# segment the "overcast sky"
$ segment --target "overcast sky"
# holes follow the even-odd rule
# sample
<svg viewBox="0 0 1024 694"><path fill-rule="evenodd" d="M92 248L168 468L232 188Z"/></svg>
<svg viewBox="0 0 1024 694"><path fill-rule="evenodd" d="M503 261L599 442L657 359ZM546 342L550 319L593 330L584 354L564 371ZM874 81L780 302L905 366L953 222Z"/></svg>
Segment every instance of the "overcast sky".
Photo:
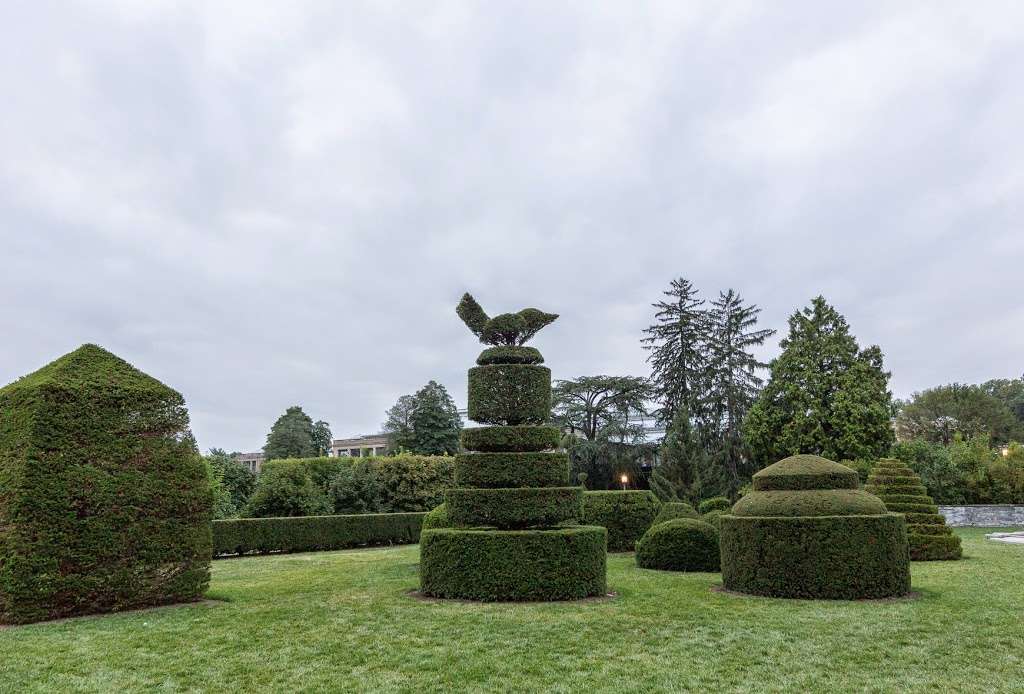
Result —
<svg viewBox="0 0 1024 694"><path fill-rule="evenodd" d="M762 326L780 329L765 356L775 355L789 314L821 292L847 317L861 344L881 345L897 396L940 383L1020 376L1024 368L1024 314L1020 286L1024 255L1024 4L1017 2L724 2L308 3L148 2L6 2L0 10L0 382L7 383L87 341L102 345L184 393L201 448L259 449L272 422L292 403L329 422L336 437L376 431L395 399L435 378L465 405L465 372L481 347L453 313L461 293L469 289L491 314L533 306L563 315L535 339L558 379L597 373L648 375L639 336L669 279L685 275L711 297L730 286L763 308Z"/></svg>

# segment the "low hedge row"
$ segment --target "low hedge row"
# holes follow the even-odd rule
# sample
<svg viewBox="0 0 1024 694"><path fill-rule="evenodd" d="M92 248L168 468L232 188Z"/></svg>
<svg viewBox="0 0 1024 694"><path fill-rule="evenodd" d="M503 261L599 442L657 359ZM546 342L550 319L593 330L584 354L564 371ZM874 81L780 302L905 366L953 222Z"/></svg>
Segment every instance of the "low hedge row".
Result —
<svg viewBox="0 0 1024 694"><path fill-rule="evenodd" d="M608 531L608 550L614 552L633 551L636 543L651 526L661 509L661 504L651 491L645 490L636 491L591 491L584 494L582 519L584 524L605 527Z"/></svg>
<svg viewBox="0 0 1024 694"><path fill-rule="evenodd" d="M366 546L416 543L419 539L421 527L427 512L403 513L239 519L213 521L213 556L242 555L252 553L324 551Z"/></svg>
<svg viewBox="0 0 1024 694"><path fill-rule="evenodd" d="M461 441L464 448L470 451L491 452L520 452L549 450L558 447L561 437L561 433L558 427L546 426L523 425L521 426L498 426L467 428L461 432Z"/></svg>
<svg viewBox="0 0 1024 694"><path fill-rule="evenodd" d="M723 515L720 519L720 535L723 583L727 589L751 594L795 598L854 599L904 596L910 589L909 556L904 518L899 514L888 513L875 516L795 517L746 517Z"/></svg>
<svg viewBox="0 0 1024 694"><path fill-rule="evenodd" d="M420 590L427 596L488 601L539 601L576 599L606 594L606 531L602 528L577 526L545 530L496 531L440 529L427 530L422 533L420 556Z"/></svg>
<svg viewBox="0 0 1024 694"><path fill-rule="evenodd" d="M569 484L569 463L567 454L554 452L517 452L460 454L455 457L455 487L464 488L560 487Z"/></svg>
<svg viewBox="0 0 1024 694"><path fill-rule="evenodd" d="M716 572L720 571L720 553L718 533L715 527L703 521L690 518L679 518L667 522L656 524L649 529L636 544L636 557L637 565L642 568L677 571Z"/></svg>
<svg viewBox="0 0 1024 694"><path fill-rule="evenodd" d="M489 526L499 528L521 528L535 526L553 526L580 518L582 511L582 489L578 487L550 487L546 488L517 488L487 489L465 488L448 490L445 503L449 519L454 526L469 527Z"/></svg>

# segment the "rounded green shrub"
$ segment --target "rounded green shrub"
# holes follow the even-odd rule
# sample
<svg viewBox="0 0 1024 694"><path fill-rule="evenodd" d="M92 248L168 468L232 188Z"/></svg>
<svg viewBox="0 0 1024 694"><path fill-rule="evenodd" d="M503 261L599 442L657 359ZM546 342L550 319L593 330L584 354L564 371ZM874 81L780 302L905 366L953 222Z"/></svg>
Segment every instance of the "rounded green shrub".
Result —
<svg viewBox="0 0 1024 694"><path fill-rule="evenodd" d="M904 516L888 512L879 499L859 490L857 472L821 457L801 455L785 459L753 475L753 490L719 518L723 584L730 590L752 594L791 598L852 599L892 597L906 594L910 587L909 554Z"/></svg>
<svg viewBox="0 0 1024 694"><path fill-rule="evenodd" d="M701 520L713 526L717 529L720 527L720 519L723 514L727 513L726 511L718 510L713 510L699 516Z"/></svg>
<svg viewBox="0 0 1024 694"><path fill-rule="evenodd" d="M551 380L550 369L542 365L519 364L495 364L475 367L469 370L469 398L468 415L473 421L497 425L544 424L550 416L551 398Z"/></svg>
<svg viewBox="0 0 1024 694"><path fill-rule="evenodd" d="M589 491L584 494L583 507L583 522L589 525L601 526L608 530L608 550L614 552L633 551L637 540L650 528L659 512L661 506L656 497L648 489L634 491Z"/></svg>
<svg viewBox="0 0 1024 694"><path fill-rule="evenodd" d="M727 497L714 497L702 501L699 503L698 510L701 515L715 510L726 511L732 508L732 504Z"/></svg>
<svg viewBox="0 0 1024 694"><path fill-rule="evenodd" d="M662 504L658 513L652 523L652 526L655 525L680 518L686 518L697 519L699 516L695 509L688 503L684 502L667 502Z"/></svg>
<svg viewBox="0 0 1024 694"><path fill-rule="evenodd" d="M448 517L446 507L444 502L425 514L421 528L423 530L452 527Z"/></svg>
<svg viewBox="0 0 1024 694"><path fill-rule="evenodd" d="M462 445L466 450L484 452L528 452L543 451L558 448L562 434L556 426L545 426L523 425L521 426L498 426L467 428L462 431L461 437Z"/></svg>
<svg viewBox="0 0 1024 694"><path fill-rule="evenodd" d="M703 521L690 518L678 518L666 522L653 525L636 543L636 557L637 565L642 568L678 571L705 572L716 572L720 570L720 553L718 531L711 525Z"/></svg>
<svg viewBox="0 0 1024 694"><path fill-rule="evenodd" d="M575 599L606 594L606 530L597 527L576 526L556 529L496 531L453 529L425 530L421 535L420 585L423 593L430 596L488 601L542 601Z"/></svg>
<svg viewBox="0 0 1024 694"><path fill-rule="evenodd" d="M545 360L537 348L522 346L496 346L485 349L477 358L477 364L482 366L493 364L541 364Z"/></svg>
<svg viewBox="0 0 1024 694"><path fill-rule="evenodd" d="M541 526L552 526L579 518L581 514L583 490L578 487L550 487L546 488L456 488L448 491L445 503L449 518L454 526L469 527L490 526L500 528L517 528Z"/></svg>
<svg viewBox="0 0 1024 694"><path fill-rule="evenodd" d="M945 523L931 497L927 495L920 478L909 466L895 459L884 459L879 461L871 471L865 488L884 502L889 511L904 514L907 523L910 557L914 561L955 560L962 556L961 541Z"/></svg>
<svg viewBox="0 0 1024 694"><path fill-rule="evenodd" d="M456 455L455 468L455 487L497 488L546 487L568 486L569 481L569 466L566 454L550 452L509 452L505 453L469 453Z"/></svg>

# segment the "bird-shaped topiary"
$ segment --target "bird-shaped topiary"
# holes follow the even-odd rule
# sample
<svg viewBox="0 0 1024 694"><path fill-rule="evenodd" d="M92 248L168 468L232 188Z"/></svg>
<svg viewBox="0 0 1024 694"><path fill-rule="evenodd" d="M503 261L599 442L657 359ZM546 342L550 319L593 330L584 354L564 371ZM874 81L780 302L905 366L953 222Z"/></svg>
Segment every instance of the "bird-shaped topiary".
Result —
<svg viewBox="0 0 1024 694"><path fill-rule="evenodd" d="M465 293L456 310L458 315L482 343L497 346L507 346L520 347L535 336L539 331L557 319L557 314L546 313L535 308L527 308L515 313L506 313L490 318L470 293Z"/></svg>

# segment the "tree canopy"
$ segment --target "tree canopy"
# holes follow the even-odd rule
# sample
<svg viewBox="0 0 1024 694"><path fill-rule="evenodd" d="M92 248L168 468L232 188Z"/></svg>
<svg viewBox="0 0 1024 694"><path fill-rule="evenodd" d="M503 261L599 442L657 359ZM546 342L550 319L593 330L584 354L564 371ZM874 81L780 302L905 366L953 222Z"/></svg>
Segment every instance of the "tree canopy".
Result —
<svg viewBox="0 0 1024 694"><path fill-rule="evenodd" d="M291 406L276 421L268 434L263 450L266 460L289 458L313 457L321 454L318 446L317 435L313 421L299 406ZM331 434L327 428L328 439ZM320 423L326 427L325 421Z"/></svg>
<svg viewBox="0 0 1024 694"><path fill-rule="evenodd" d="M982 386L954 383L915 393L910 400L902 404L896 419L896 428L900 440L921 439L950 446L958 435L967 439L982 435L989 437L994 444L1003 444L1020 437L1022 426L1005 401L992 394L992 390Z"/></svg>
<svg viewBox="0 0 1024 694"><path fill-rule="evenodd" d="M389 447L394 451L402 450L421 455L441 455L458 453L462 422L454 402L442 384L431 381L413 395L403 395L387 413L383 429L389 440Z"/></svg>

